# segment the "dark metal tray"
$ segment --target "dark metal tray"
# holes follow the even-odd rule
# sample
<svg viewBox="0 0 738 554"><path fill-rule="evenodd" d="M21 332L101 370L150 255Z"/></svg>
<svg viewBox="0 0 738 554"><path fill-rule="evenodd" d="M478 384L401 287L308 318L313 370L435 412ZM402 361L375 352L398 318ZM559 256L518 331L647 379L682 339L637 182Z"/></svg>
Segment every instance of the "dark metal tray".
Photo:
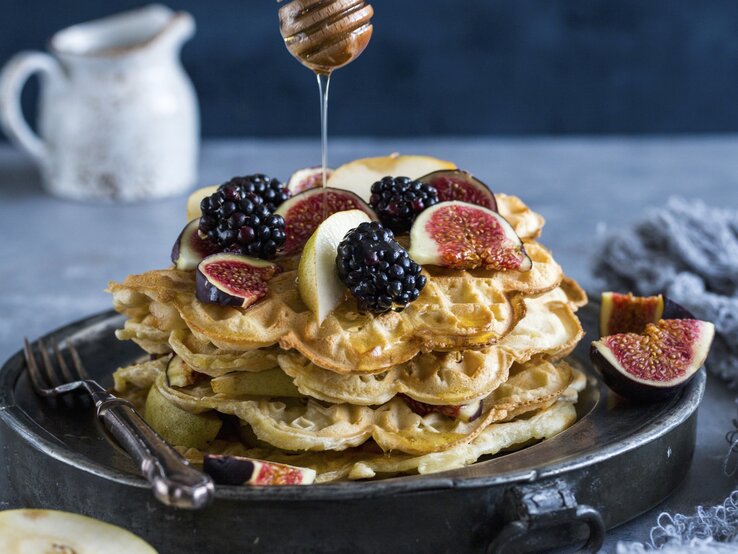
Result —
<svg viewBox="0 0 738 554"><path fill-rule="evenodd" d="M594 551L601 542L603 531L625 522L661 502L686 475L694 451L697 409L705 388L704 370L674 398L657 404L631 405L610 394L593 371L578 404L578 421L569 429L550 440L461 469L425 476L404 476L376 481L270 488L217 487L215 504L200 512L181 511L159 505L127 456L110 440L87 409L61 410L39 401L30 388L19 352L0 369L0 483L3 500L14 506L63 509L90 515L134 530L162 553L199 552L457 552L535 551L576 543ZM74 340L91 374L109 386L113 370L141 356L136 345L116 340L112 331L122 325L122 317L109 311L70 325L48 335L57 341ZM581 311L585 328L594 329L595 306ZM573 358L586 360L587 340Z"/></svg>

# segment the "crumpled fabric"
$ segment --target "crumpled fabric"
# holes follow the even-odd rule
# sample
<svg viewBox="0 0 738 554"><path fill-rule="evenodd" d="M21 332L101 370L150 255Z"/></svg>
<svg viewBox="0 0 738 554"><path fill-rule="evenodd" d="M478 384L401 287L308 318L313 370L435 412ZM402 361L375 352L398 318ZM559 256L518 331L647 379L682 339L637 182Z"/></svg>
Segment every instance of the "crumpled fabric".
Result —
<svg viewBox="0 0 738 554"><path fill-rule="evenodd" d="M738 210L709 207L699 200L691 201L680 198L671 198L665 207L649 211L644 218L629 228L604 236L593 264L593 273L601 282L602 290L630 291L643 296L662 293L691 311L697 318L714 322L716 329L716 336L707 364L708 369L721 377L734 389L738 389ZM693 515L661 513L646 543L618 543L617 554L639 554L656 551L663 554L738 552L738 488L719 505L709 507L697 506ZM736 468L735 456L738 451L738 431L734 430L728 434L731 445L725 464L725 472L732 475Z"/></svg>
<svg viewBox="0 0 738 554"><path fill-rule="evenodd" d="M699 319L712 321L716 328L716 336L706 367L729 383L730 388L738 389L738 210L710 207L698 200L689 201L682 198L671 198L665 207L649 211L644 218L631 227L603 237L593 264L593 273L601 282L603 290L628 291L644 296L662 293L691 311Z"/></svg>

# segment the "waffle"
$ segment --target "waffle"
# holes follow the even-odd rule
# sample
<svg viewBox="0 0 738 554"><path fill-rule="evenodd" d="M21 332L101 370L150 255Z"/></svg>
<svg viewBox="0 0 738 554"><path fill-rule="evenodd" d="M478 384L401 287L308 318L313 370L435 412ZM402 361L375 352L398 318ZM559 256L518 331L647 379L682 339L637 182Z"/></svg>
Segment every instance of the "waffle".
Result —
<svg viewBox="0 0 738 554"><path fill-rule="evenodd" d="M207 447L210 453L238 454L314 468L320 481L370 478L400 473L427 473L469 465L480 458L553 436L572 424L577 416L573 406L587 379L564 360L584 334L575 311L588 300L577 283L567 277L548 251L537 241L545 221L515 196L497 195L498 208L520 237L533 263L530 272L459 270L430 266L422 268L428 280L418 299L401 311L375 315L361 314L350 294L319 326L314 314L305 306L295 285L299 256L280 260L283 271L268 282L268 295L246 309L203 303L196 299L194 272L171 269L151 271L109 285L116 309L128 318L117 337L136 342L152 356L115 372L115 389L142 407L150 387L176 408L167 418L183 413L219 413L238 425L224 425L220 435ZM266 391L280 391L285 397L235 395L235 390ZM185 445L176 445L195 461L203 454ZM173 386L167 374L168 366L180 380L189 386ZM481 415L468 421L469 412L479 406ZM456 410L465 405L465 418Z"/></svg>
<svg viewBox="0 0 738 554"><path fill-rule="evenodd" d="M550 406L511 421L494 423L485 428L474 440L443 451L416 456L397 452L386 454L375 448L361 448L342 451L293 453L271 448L248 448L238 442L217 441L211 445L208 452L251 457L315 469L318 474L316 482L321 483L345 479L356 480L410 473L427 474L459 468L474 463L481 457L518 449L535 441L551 438L570 427L576 420L575 400L586 381L582 373L575 370L576 376L573 383L578 383L579 389L571 387L565 392L566 400L559 400ZM192 462L197 464L202 462L203 453L194 448L180 448L181 452Z"/></svg>

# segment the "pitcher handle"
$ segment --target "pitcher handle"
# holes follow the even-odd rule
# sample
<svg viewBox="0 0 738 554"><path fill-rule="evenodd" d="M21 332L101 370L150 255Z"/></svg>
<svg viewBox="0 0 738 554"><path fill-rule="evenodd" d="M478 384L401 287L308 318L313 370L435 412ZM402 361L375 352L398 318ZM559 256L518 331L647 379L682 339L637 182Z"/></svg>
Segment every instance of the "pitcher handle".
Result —
<svg viewBox="0 0 738 554"><path fill-rule="evenodd" d="M62 78L62 68L54 57L42 52L28 51L19 53L11 58L0 73L0 123L6 135L15 143L21 147L38 160L46 159L47 147L43 140L34 132L24 117L21 106L21 97L22 91L28 79L38 72L43 77L42 86L48 86L47 79Z"/></svg>

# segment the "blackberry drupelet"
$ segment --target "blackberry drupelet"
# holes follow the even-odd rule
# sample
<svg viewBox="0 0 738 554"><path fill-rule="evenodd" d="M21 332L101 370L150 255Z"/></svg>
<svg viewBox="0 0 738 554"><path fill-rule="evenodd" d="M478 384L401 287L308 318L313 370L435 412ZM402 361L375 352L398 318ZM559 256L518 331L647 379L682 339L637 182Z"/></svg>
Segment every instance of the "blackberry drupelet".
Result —
<svg viewBox="0 0 738 554"><path fill-rule="evenodd" d="M203 199L201 203L202 214L199 225L199 232L218 245L223 251L243 254L264 259L271 259L276 255L277 249L286 241L285 224L283 216L275 215L259 195L252 192L245 192L238 186L229 185L221 187L210 196Z"/></svg>
<svg viewBox="0 0 738 554"><path fill-rule="evenodd" d="M262 174L255 174L246 176L234 177L219 187L222 188L231 187L235 186L244 193L253 193L260 197L267 206L273 211L291 196L286 184Z"/></svg>
<svg viewBox="0 0 738 554"><path fill-rule="evenodd" d="M379 222L365 222L347 233L337 250L336 263L339 277L357 299L360 311L378 314L391 310L400 311L408 304L416 299L426 284L426 277L421 274L421 267L409 257L408 252L395 240L392 231L384 228Z"/></svg>
<svg viewBox="0 0 738 554"><path fill-rule="evenodd" d="M438 203L438 192L432 185L424 184L406 177L392 177L388 176L372 184L371 191L370 204L378 215L382 223L396 233L408 232L417 215L425 209Z"/></svg>

